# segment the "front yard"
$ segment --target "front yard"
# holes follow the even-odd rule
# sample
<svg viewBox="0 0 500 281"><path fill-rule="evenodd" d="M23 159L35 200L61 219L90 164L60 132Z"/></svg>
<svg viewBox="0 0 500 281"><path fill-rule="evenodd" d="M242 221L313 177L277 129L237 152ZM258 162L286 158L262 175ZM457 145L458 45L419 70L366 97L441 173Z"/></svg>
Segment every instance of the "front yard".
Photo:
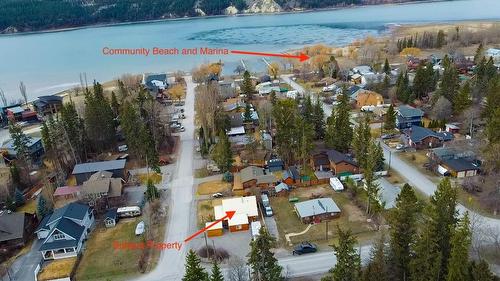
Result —
<svg viewBox="0 0 500 281"><path fill-rule="evenodd" d="M290 237L291 242L294 244L304 241L313 241L320 244L330 244L336 235L336 227L337 225L345 229L350 229L357 236L360 241L375 234L372 230L369 223L367 223L365 215L356 205L351 202L346 193L336 193L327 185L302 188L296 189L291 192L289 197L295 197L299 198L299 202L309 200L312 194L316 195L321 194L321 197L331 197L341 210L341 217L328 221L328 240L327 237L327 224L325 221L312 226L304 235ZM271 197L271 204L280 235L280 242L287 248L285 234L302 232L307 228L307 224L302 223L295 212L294 207L294 203L290 203L287 197Z"/></svg>
<svg viewBox="0 0 500 281"><path fill-rule="evenodd" d="M225 182L221 180L212 180L214 181L209 181L201 183L198 185L197 192L198 195L209 195L220 192L220 193L229 192L231 189L231 183Z"/></svg>
<svg viewBox="0 0 500 281"><path fill-rule="evenodd" d="M126 219L119 221L115 227L107 229L101 225L94 229L87 242L84 249L82 259L79 265L76 275L76 280L126 280L125 276L137 275L139 271L138 268L138 261L141 255L142 251L138 250L115 250L112 243L115 241L142 242L144 237L135 235L135 229L137 224L143 218L136 218L134 219Z"/></svg>
<svg viewBox="0 0 500 281"><path fill-rule="evenodd" d="M222 203L222 199L214 199L212 200L201 200L197 202L197 223L200 228L205 227L205 222L210 222L214 220L214 212L213 207L217 205L221 205Z"/></svg>

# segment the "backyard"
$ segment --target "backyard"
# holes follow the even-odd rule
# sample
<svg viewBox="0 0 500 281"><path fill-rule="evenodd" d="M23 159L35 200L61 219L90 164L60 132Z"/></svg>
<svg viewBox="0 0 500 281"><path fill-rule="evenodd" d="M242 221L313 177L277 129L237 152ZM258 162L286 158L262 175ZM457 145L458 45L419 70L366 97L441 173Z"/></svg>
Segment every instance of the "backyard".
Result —
<svg viewBox="0 0 500 281"><path fill-rule="evenodd" d="M123 220L117 223L116 227L107 229L102 226L97 227L91 234L88 240L79 266L76 275L76 280L123 280L123 277L138 274L138 261L141 255L142 251L138 250L115 250L112 243L115 241L139 242L143 241L143 236L135 236L135 227L141 218Z"/></svg>
<svg viewBox="0 0 500 281"><path fill-rule="evenodd" d="M364 213L356 206L351 202L346 193L336 193L327 185L296 189L290 193L289 197L272 197L271 202L280 235L280 240L286 248L285 238L285 234L302 232L307 228L307 224L301 222L295 212L294 207L294 203L289 203L288 198L297 197L300 202L305 201L310 199L312 195L321 195L321 197L331 197L341 210L341 217L328 221L328 241L327 238L327 222L322 222L313 226L305 234L298 236L290 237L291 242L295 244L305 240L327 245L331 243L331 239L335 239L337 225L345 229L350 229L361 240L374 234L367 222Z"/></svg>

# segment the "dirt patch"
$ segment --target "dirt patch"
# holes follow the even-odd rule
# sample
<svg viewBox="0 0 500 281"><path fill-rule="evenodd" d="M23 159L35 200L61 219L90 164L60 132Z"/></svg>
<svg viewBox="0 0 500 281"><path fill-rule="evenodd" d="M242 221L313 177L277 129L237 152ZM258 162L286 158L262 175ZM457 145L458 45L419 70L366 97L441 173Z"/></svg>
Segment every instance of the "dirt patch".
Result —
<svg viewBox="0 0 500 281"><path fill-rule="evenodd" d="M201 183L198 185L197 192L200 195L210 195L219 192L223 193L228 192L231 190L231 183L226 182L219 180L213 180L215 181L210 181Z"/></svg>

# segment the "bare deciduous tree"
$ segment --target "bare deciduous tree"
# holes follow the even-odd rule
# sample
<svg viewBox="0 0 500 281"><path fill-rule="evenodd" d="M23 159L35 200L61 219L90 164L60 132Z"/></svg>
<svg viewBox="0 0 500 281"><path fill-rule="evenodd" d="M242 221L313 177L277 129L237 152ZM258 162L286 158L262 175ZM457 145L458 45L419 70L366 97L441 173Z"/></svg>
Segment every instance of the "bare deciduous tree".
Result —
<svg viewBox="0 0 500 281"><path fill-rule="evenodd" d="M23 81L21 81L19 85L20 92L22 97L23 97L25 105L26 104L28 103L28 101L26 89L26 87Z"/></svg>
<svg viewBox="0 0 500 281"><path fill-rule="evenodd" d="M245 263L241 258L237 257L233 257L229 260L228 264L229 268L228 269L228 280L231 281L247 281L249 280L248 275L248 270Z"/></svg>

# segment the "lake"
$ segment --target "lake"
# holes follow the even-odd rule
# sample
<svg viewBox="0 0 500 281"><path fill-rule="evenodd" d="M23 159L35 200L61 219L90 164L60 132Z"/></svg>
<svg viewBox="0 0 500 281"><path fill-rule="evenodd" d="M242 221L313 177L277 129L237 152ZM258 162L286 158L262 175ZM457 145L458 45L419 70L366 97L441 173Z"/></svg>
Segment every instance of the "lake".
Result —
<svg viewBox="0 0 500 281"><path fill-rule="evenodd" d="M18 86L20 81L24 81L31 99L44 94L52 94L79 84L79 73L86 73L89 83L93 80L104 81L118 77L124 73L161 72L171 72L179 69L188 71L200 63L222 59L226 64L225 70L230 72L243 57L250 66L250 70L257 70L264 67L260 59L234 55L221 56L105 56L102 52L102 48L191 48L204 47L254 51L279 52L312 44L321 43L336 45L346 45L354 39L363 37L369 34L377 35L387 31L387 27L392 24L402 24L457 21L462 20L493 20L500 19L500 0L460 0L429 3L371 6L314 12L270 15L237 16L172 20L156 22L85 28L60 32L0 36L0 86L6 94L9 100L20 98Z"/></svg>

